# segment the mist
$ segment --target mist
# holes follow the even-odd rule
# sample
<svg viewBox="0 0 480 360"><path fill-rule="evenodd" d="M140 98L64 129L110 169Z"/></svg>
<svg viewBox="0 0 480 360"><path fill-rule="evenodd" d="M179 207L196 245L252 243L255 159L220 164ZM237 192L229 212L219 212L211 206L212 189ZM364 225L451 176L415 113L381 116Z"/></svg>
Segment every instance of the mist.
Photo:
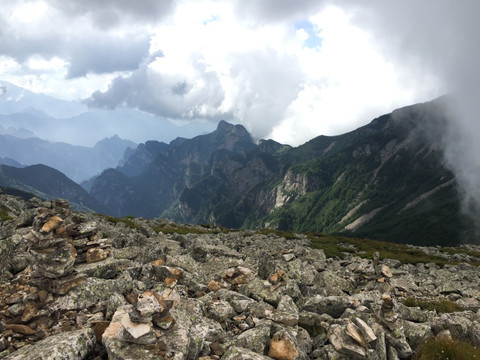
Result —
<svg viewBox="0 0 480 360"><path fill-rule="evenodd" d="M472 219L480 232L480 118L480 44L474 35L480 33L480 24L477 17L480 12L480 3L472 1L456 2L445 0L427 0L419 2L406 0L401 2L387 1L370 5L364 3L359 6L355 4L347 5L352 16L352 21L362 28L367 29L386 57L395 64L396 68L412 74L416 73L420 76L429 73L439 78L439 87L450 98L447 102L448 122L441 140L446 164L455 175L461 197L463 212ZM421 86L421 82L416 82L412 86Z"/></svg>

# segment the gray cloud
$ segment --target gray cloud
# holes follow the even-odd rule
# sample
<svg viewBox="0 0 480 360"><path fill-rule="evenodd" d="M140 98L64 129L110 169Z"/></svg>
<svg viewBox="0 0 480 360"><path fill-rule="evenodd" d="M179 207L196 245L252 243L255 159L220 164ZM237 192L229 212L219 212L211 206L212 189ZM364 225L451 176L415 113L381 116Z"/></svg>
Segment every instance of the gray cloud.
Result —
<svg viewBox="0 0 480 360"><path fill-rule="evenodd" d="M57 34L46 34L34 37L27 36L14 36L17 34L1 32L0 41L3 45L0 54L13 58L20 64L24 64L30 57L37 55L45 59L50 59L54 57L58 57L68 62L68 77L72 78L86 75L90 73L98 74L133 70L137 69L142 61L148 54L150 37L146 35L135 37L114 37L103 34L84 34L78 38L68 40Z"/></svg>
<svg viewBox="0 0 480 360"><path fill-rule="evenodd" d="M329 1L309 0L298 0L294 1L288 0L264 0L260 1L252 0L238 0L235 6L238 16L248 21L253 21L261 23L276 21L286 21L301 17L307 17L323 8Z"/></svg>
<svg viewBox="0 0 480 360"><path fill-rule="evenodd" d="M103 36L95 38L83 38L64 54L65 58L71 63L68 70L68 77L73 78L87 75L89 73L97 73L95 74L110 73L116 71L126 71L138 69L142 61L147 57L150 44L150 36L146 34L136 37L119 37L115 38ZM62 48L61 51L66 51Z"/></svg>
<svg viewBox="0 0 480 360"><path fill-rule="evenodd" d="M162 19L172 11L173 1L166 1L146 0L139 2L133 2L128 0L110 1L98 0L94 1L86 0L74 0L70 1L50 0L46 2L52 6L39 24L30 26L16 26L0 15L0 54L11 58L22 65L33 56L39 56L47 60L54 57L58 57L68 62L68 78L84 76L90 73L100 74L121 71L130 71L138 68L148 52L150 44L151 30L144 26L149 22L153 23ZM20 4L26 2L19 0Z"/></svg>
<svg viewBox="0 0 480 360"><path fill-rule="evenodd" d="M137 22L141 24L148 22L155 23L169 14L173 11L174 4L174 0L144 0L140 1L122 0L71 0L67 1L61 0L49 0L48 3L55 7L70 17L84 17L89 19L98 27L102 29L107 29L118 26L125 25L125 22Z"/></svg>
<svg viewBox="0 0 480 360"><path fill-rule="evenodd" d="M254 131L254 137L263 138L268 135L283 116L287 108L297 96L300 89L300 85L305 79L305 74L301 71L297 59L286 55L280 55L271 50L266 51L259 51L241 54L232 54L230 61L232 65L231 77L233 78L238 96L234 101L233 109L235 117L250 129Z"/></svg>
<svg viewBox="0 0 480 360"><path fill-rule="evenodd" d="M187 78L180 75L165 74L149 69L148 64L144 64L141 68L128 77L117 77L112 83L107 91L103 92L98 91L85 101L90 107L111 108L118 106L130 106L163 117L174 119L207 119L216 121L232 118L232 114L220 111L220 107L225 95L217 75L212 71L206 71L205 66L196 61L196 75L195 80L202 79L203 86L196 86Z"/></svg>
<svg viewBox="0 0 480 360"><path fill-rule="evenodd" d="M92 107L114 108L119 105L135 107L162 117L177 119L205 119L215 121L222 119L227 120L234 118L241 121L246 127L253 131L253 135L259 139L267 136L283 115L290 104L297 96L300 89L300 83L305 80L296 58L277 54L272 50L231 54L228 60L231 65L230 77L235 85L231 108L225 111L221 106L225 98L225 91L215 70L205 71L205 66L194 60L195 68L195 81L201 80L204 85L200 88L195 87L191 80L178 75L165 74L149 69L147 63L129 77L117 77L107 91L94 93L85 103Z"/></svg>

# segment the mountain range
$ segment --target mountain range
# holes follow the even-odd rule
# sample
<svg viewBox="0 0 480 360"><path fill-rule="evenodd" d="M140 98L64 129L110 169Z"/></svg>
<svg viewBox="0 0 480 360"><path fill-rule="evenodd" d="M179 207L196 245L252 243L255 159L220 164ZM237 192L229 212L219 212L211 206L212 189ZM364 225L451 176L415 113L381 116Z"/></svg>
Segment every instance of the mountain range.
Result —
<svg viewBox="0 0 480 360"><path fill-rule="evenodd" d="M70 200L96 211L119 217L131 215L149 218L164 217L178 222L215 224L231 228L273 228L284 230L340 233L389 241L422 245L448 245L476 241L472 219L462 213L459 191L454 175L445 164L442 147L447 122L446 99L442 98L430 102L408 106L379 117L357 130L338 136L319 136L300 146L293 147L270 140L255 142L244 127L221 121L214 132L190 138L178 138L168 143L153 140L142 143L135 148L129 147L117 167L107 169L83 185L90 193L82 193L82 200ZM3 166L3 185L15 183L5 179L13 173L10 168ZM36 185L19 178L17 173L15 180L25 185L23 190ZM50 171L48 176L58 177L58 173ZM51 197L52 190L42 192Z"/></svg>
<svg viewBox="0 0 480 360"><path fill-rule="evenodd" d="M132 141L121 139L117 136L113 136L102 140L97 143L93 147L77 146L59 142L51 142L34 137L28 138L20 138L9 135L0 135L0 153L3 157L0 160L1 163L18 167L29 165L42 164L52 167L60 171L78 183L87 180L100 173L106 168L115 167L122 158L127 148L136 148L137 144L133 143Z"/></svg>
<svg viewBox="0 0 480 360"><path fill-rule="evenodd" d="M5 165L0 165L0 186L4 188L4 193L20 196L25 198L34 195L40 198L47 199L55 199L57 198L70 199L73 210L90 212L93 210L100 212L106 212L108 211L85 191L82 187L71 180L59 171L47 166L39 164L21 168Z"/></svg>
<svg viewBox="0 0 480 360"><path fill-rule="evenodd" d="M220 122L215 132L190 139L178 139L168 144L152 141L142 144L124 159L122 166L104 171L92 184L90 194L116 216L136 215L149 218L162 217L185 223L213 223L232 228L255 228L268 227L298 231L314 231L350 234L397 242L412 242L416 244L454 244L473 237L471 220L462 214L459 196L454 174L445 166L442 150L442 139L446 124L445 98L430 102L406 107L376 118L369 124L349 133L337 136L320 136L299 147L292 147L265 139L256 144L243 126Z"/></svg>

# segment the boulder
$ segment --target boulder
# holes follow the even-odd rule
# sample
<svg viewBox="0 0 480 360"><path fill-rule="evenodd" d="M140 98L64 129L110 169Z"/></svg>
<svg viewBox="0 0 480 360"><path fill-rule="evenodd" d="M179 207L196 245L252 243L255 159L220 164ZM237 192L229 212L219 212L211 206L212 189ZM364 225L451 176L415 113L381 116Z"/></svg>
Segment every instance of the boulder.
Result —
<svg viewBox="0 0 480 360"><path fill-rule="evenodd" d="M79 330L61 333L54 335L30 345L26 345L19 350L5 358L5 360L45 359L72 360L76 360L87 359L89 354L93 352L96 343L94 331L89 328L85 328Z"/></svg>

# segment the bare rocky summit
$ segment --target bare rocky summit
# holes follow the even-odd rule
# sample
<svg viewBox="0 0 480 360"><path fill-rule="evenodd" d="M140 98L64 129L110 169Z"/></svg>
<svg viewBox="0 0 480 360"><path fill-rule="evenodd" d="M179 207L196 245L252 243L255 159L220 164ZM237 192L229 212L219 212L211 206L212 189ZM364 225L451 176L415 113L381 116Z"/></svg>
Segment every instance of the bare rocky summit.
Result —
<svg viewBox="0 0 480 360"><path fill-rule="evenodd" d="M249 359L355 359L388 360L412 358L422 343L436 337L457 339L480 347L480 271L474 264L480 260L472 255L450 254L451 263L442 267L433 263L404 264L397 260L350 252L342 258L327 258L322 250L312 248L309 237L300 234L294 239L251 231L228 231L212 227L180 225L163 220L112 218L99 215L73 212L65 200L44 201L34 198L27 202L12 196L0 195L0 359ZM426 303L449 302L457 312L422 309L411 305L405 300L422 299ZM434 255L438 248L415 248ZM469 246L470 254L479 253L480 247Z"/></svg>

